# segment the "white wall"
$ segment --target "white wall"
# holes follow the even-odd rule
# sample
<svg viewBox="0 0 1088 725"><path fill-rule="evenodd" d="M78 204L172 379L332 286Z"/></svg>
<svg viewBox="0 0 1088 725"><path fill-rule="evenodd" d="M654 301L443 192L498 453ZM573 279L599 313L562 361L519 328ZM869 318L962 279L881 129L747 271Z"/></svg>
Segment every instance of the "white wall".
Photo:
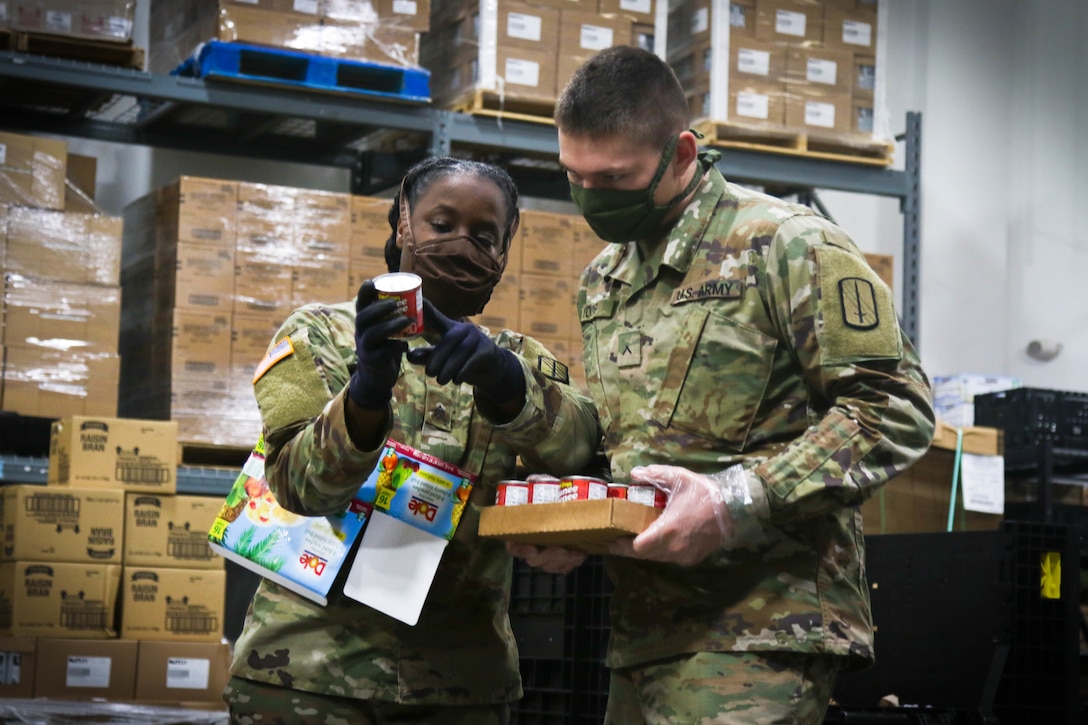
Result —
<svg viewBox="0 0 1088 725"><path fill-rule="evenodd" d="M1080 130L1088 127L1088 4L1077 0L889 0L887 104L894 131L901 131L907 110L922 111L922 203L919 343L926 368L931 375L971 372L1018 376L1029 386L1088 391L1088 283L1088 242L1075 226L1076 200L1088 196L1088 141ZM902 219L895 202L827 192L822 196L833 214L865 250L899 254L902 247ZM1063 342L1062 352L1051 362L1037 362L1024 353L1028 342L1038 338Z"/></svg>
<svg viewBox="0 0 1088 725"><path fill-rule="evenodd" d="M888 0L886 61L887 107L893 131L902 131L907 110L923 113L921 258L919 340L925 366L931 375L972 372L1019 376L1029 386L1088 391L1088 297L1088 242L1076 226L1076 200L1088 198L1088 140L1082 132L1088 123L1088 3L1078 0ZM341 170L143 149L72 140L72 151L100 157L99 199L106 210L115 214L140 194L181 174L217 176L347 191L348 172ZM902 218L895 200L827 191L821 196L833 215L865 251L902 255ZM1051 363L1034 362L1023 350L1034 337L1062 341L1063 351Z"/></svg>

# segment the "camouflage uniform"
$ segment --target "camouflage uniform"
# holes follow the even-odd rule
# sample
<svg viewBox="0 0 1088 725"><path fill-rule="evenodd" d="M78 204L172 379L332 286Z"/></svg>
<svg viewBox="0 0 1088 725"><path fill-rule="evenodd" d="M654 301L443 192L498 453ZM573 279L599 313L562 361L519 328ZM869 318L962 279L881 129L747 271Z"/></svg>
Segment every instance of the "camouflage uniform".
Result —
<svg viewBox="0 0 1088 725"><path fill-rule="evenodd" d="M665 242L646 257L636 244L610 245L584 271L579 297L587 380L600 416L614 480L627 481L632 467L656 463L680 466L708 475L742 463L753 503L733 509L740 544L690 568L612 556L607 562L614 584L608 665L626 668L693 652L787 652L841 656L848 668L873 660L873 635L864 569L860 504L889 478L909 466L928 449L934 425L928 383L916 353L898 325L891 294L842 230L808 209L734 186L712 167Z"/></svg>
<svg viewBox="0 0 1088 725"><path fill-rule="evenodd" d="M409 626L345 597L337 587L324 608L264 580L257 590L235 649L232 676L336 697L421 705L491 705L512 702L521 697L518 654L507 616L512 563L501 541L477 539L479 509L494 502L497 481L512 476L518 453L528 465L561 474L577 471L593 457L600 432L589 398L552 378L565 379L564 370L537 341L505 330L494 338L499 346L519 352L526 375L526 404L515 420L493 426L474 405L472 386L439 385L424 375L422 367L403 362L394 393L389 437L480 475L453 540L447 548L417 626ZM343 510L378 459L381 450L359 451L349 439L344 416L347 383L355 366L354 305L346 303L331 306L309 305L295 312L277 332L276 342L289 335L295 352L272 365L254 384L267 442L266 477L280 504L297 513L319 515Z"/></svg>

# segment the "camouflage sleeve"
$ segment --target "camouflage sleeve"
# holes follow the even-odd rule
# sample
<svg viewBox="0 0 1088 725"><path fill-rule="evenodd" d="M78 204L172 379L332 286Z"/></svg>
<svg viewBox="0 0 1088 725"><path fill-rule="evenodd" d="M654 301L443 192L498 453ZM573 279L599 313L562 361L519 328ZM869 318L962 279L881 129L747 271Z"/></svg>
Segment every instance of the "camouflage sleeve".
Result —
<svg viewBox="0 0 1088 725"><path fill-rule="evenodd" d="M559 360L537 340L511 331L502 331L496 343L519 354L526 380L526 401L520 413L511 422L494 425L496 434L517 451L530 470L547 472L557 476L586 472L598 449L602 435L596 409L591 400L570 383L567 365Z"/></svg>
<svg viewBox="0 0 1088 725"><path fill-rule="evenodd" d="M349 437L345 420L346 385L350 377L348 362L354 354L351 320L343 321L336 307L322 307L315 312L305 308L293 314L281 328L269 350L289 351L260 374L254 384L267 447L265 471L268 484L280 505L292 512L305 515L321 515L342 511L374 466L380 451L358 451Z"/></svg>
<svg viewBox="0 0 1088 725"><path fill-rule="evenodd" d="M935 425L929 383L915 350L899 326L890 290L877 276L845 233L825 219L797 216L783 223L769 246L767 268L770 308L780 334L798 362L815 416L803 435L754 468L754 511L776 524L823 514L845 506L858 506L888 479L912 465L930 446Z"/></svg>

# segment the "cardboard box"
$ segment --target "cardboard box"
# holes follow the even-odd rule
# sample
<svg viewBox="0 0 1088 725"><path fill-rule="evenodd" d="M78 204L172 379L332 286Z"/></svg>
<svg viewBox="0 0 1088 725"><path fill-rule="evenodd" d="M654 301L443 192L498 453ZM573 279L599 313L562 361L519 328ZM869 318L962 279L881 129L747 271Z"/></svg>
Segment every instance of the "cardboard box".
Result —
<svg viewBox="0 0 1088 725"><path fill-rule="evenodd" d="M67 142L4 132L0 132L0 203L60 210L64 208L67 149Z"/></svg>
<svg viewBox="0 0 1088 725"><path fill-rule="evenodd" d="M853 94L855 101L866 100L872 101L875 89L875 56L864 54L853 54Z"/></svg>
<svg viewBox="0 0 1088 725"><path fill-rule="evenodd" d="M39 641L37 656L35 698L81 700L103 698L114 701L129 701L134 697L137 665L137 643L117 640L87 641L67 639L44 639Z"/></svg>
<svg viewBox="0 0 1088 725"><path fill-rule="evenodd" d="M521 257L521 273L557 277L569 282L574 273L572 262L572 255L576 234L575 215L542 211L524 210L521 214L521 223L514 243L520 247Z"/></svg>
<svg viewBox="0 0 1088 725"><path fill-rule="evenodd" d="M37 656L37 640L32 638L23 638L1 637L0 642L0 699L27 699L33 697L35 668Z"/></svg>
<svg viewBox="0 0 1088 725"><path fill-rule="evenodd" d="M158 211L157 221L161 229L159 239L216 246L223 249L234 249L236 242L236 221L238 190L237 182L188 176L182 176L170 184L153 191Z"/></svg>
<svg viewBox="0 0 1088 725"><path fill-rule="evenodd" d="M97 214L76 213L16 207L9 212L8 232L7 271L33 278L81 284L117 287L120 283L120 276L123 220L119 217Z"/></svg>
<svg viewBox="0 0 1088 725"><path fill-rule="evenodd" d="M235 257L234 250L212 245L178 242L165 244L156 250L156 268L160 270L160 275L155 281L155 293L162 305L181 309L207 312L230 313L234 307Z"/></svg>
<svg viewBox="0 0 1088 725"><path fill-rule="evenodd" d="M523 274L521 278L519 309L519 317L520 331L535 337L569 338L572 330L576 328L578 319L575 308L575 299L576 289L574 280L551 276Z"/></svg>
<svg viewBox="0 0 1088 725"><path fill-rule="evenodd" d="M563 8L561 11L558 53L557 89L562 88L569 80L575 69L595 54L609 47L632 44L633 23L629 17L621 15L610 16L573 8Z"/></svg>
<svg viewBox="0 0 1088 725"><path fill-rule="evenodd" d="M120 563L124 536L124 493L120 491L47 487L36 485L12 485L0 488L0 513L4 542L0 558L7 561L26 560L48 562Z"/></svg>
<svg viewBox="0 0 1088 725"><path fill-rule="evenodd" d="M880 278L890 288L894 288L894 257L889 255L866 253L864 255L866 260Z"/></svg>
<svg viewBox="0 0 1088 725"><path fill-rule="evenodd" d="M117 352L120 330L121 288L38 280L18 275L8 275L5 296L6 315L3 341L5 345L36 346L80 352Z"/></svg>
<svg viewBox="0 0 1088 725"><path fill-rule="evenodd" d="M49 485L65 485L86 488L114 488L128 491L163 494L176 493L177 439L177 423L168 421L70 416L52 423L48 475Z"/></svg>
<svg viewBox="0 0 1088 725"><path fill-rule="evenodd" d="M0 409L24 415L51 418L74 415L91 416L113 416L117 415L120 372L120 358L116 353L67 351L48 348L13 345L0 349L4 361L3 384L0 390Z"/></svg>
<svg viewBox="0 0 1088 725"><path fill-rule="evenodd" d="M788 89L798 86L807 87L824 92L850 95L853 90L853 82L855 70L853 54L849 51L824 48L810 48L792 44L788 49L785 79Z"/></svg>
<svg viewBox="0 0 1088 725"><path fill-rule="evenodd" d="M875 54L877 38L877 13L869 8L855 7L849 8L832 3L827 5L824 11L823 30L823 38L824 46L830 49L839 49L858 53Z"/></svg>
<svg viewBox="0 0 1088 725"><path fill-rule="evenodd" d="M180 375L199 375L228 376L230 364L231 314L227 312L208 312L180 309L175 309L171 317L172 327L170 358L168 364L168 377Z"/></svg>
<svg viewBox="0 0 1088 725"><path fill-rule="evenodd" d="M218 642L222 639L225 610L226 570L191 569L125 566L121 586L121 639L202 642Z"/></svg>
<svg viewBox="0 0 1088 725"><path fill-rule="evenodd" d="M69 153L68 157L65 187L65 195L64 212L69 213L78 213L93 214L102 212L95 203L96 187L97 158Z"/></svg>
<svg viewBox="0 0 1088 725"><path fill-rule="evenodd" d="M823 93L807 88L801 89L792 85L786 92L785 125L788 129L810 133L822 133L835 134L850 133L852 124L852 102L849 95L837 93Z"/></svg>
<svg viewBox="0 0 1088 725"><path fill-rule="evenodd" d="M756 30L756 0L730 0L729 5L730 38L754 37Z"/></svg>
<svg viewBox="0 0 1088 725"><path fill-rule="evenodd" d="M114 624L122 566L112 564L18 561L0 563L0 621L7 623L2 633L18 637L60 637L80 639L109 639L118 637Z"/></svg>
<svg viewBox="0 0 1088 725"><path fill-rule="evenodd" d="M628 16L639 23L654 23L656 6L654 0L600 0L598 8L600 13L605 14L620 13Z"/></svg>
<svg viewBox="0 0 1088 725"><path fill-rule="evenodd" d="M241 182L238 186L237 234L236 249L243 251L264 252L268 254L290 254L294 248L294 218L296 189L292 187Z"/></svg>
<svg viewBox="0 0 1088 725"><path fill-rule="evenodd" d="M519 275L515 273L504 273L503 278L493 291L491 298L483 312L473 318L475 322L496 332L503 329L520 330L520 321L519 308L520 304Z"/></svg>
<svg viewBox="0 0 1088 725"><path fill-rule="evenodd" d="M761 127L781 129L785 121L786 93L782 84L738 83L731 82L729 90L729 121L734 123Z"/></svg>
<svg viewBox="0 0 1088 725"><path fill-rule="evenodd" d="M323 255L302 255L297 258L292 274L292 284L291 307L297 308L310 303L334 304L346 300L345 293L349 285L349 269L347 260L327 258Z"/></svg>
<svg viewBox="0 0 1088 725"><path fill-rule="evenodd" d="M223 559L214 555L208 543L208 533L223 501L220 497L128 493L125 498L123 563L131 566L172 567L194 569L223 569Z"/></svg>
<svg viewBox="0 0 1088 725"><path fill-rule="evenodd" d="M347 262L349 255L351 228L351 195L343 193L298 189L295 194L294 220L295 224L294 248L299 255L323 255L323 259Z"/></svg>
<svg viewBox="0 0 1088 725"><path fill-rule="evenodd" d="M505 94L520 98L554 101L557 81L557 56L554 50L536 50L520 47L501 47L497 48L495 74L501 81Z"/></svg>
<svg viewBox="0 0 1088 725"><path fill-rule="evenodd" d="M734 84L745 84L754 83L777 86L785 79L788 60L788 46L783 43L762 41L752 38L739 38L730 44L729 76L731 89Z"/></svg>
<svg viewBox="0 0 1088 725"><path fill-rule="evenodd" d="M755 35L759 40L817 44L821 43L824 35L824 4L818 2L799 0L759 0L756 5L756 20Z"/></svg>
<svg viewBox="0 0 1088 725"><path fill-rule="evenodd" d="M247 385L252 387L252 379L255 370L267 351L284 319L277 313L239 313L232 316L230 356L231 376Z"/></svg>
<svg viewBox="0 0 1088 725"><path fill-rule="evenodd" d="M660 509L621 499L602 499L555 503L484 507L480 512L479 536L538 545L556 545L579 549L592 553L606 553L610 542L619 538L637 535L660 515Z"/></svg>
<svg viewBox="0 0 1088 725"><path fill-rule="evenodd" d="M293 308L292 293L293 267L279 258L260 253L239 251L236 255L235 262L234 291L234 313L258 312L279 314L284 319Z"/></svg>
<svg viewBox="0 0 1088 725"><path fill-rule="evenodd" d="M939 421L932 447L914 466L890 480L861 507L866 534L896 533L939 532L947 530L949 505L955 459L956 433L954 428ZM964 429L962 451L968 453L983 455L1000 455L1003 449L1002 430L979 427ZM972 511L961 512L957 503L953 528L971 530L990 530L996 528L1003 516Z"/></svg>
<svg viewBox="0 0 1088 725"><path fill-rule="evenodd" d="M135 691L135 699L140 702L161 703L207 702L222 705L222 692L230 677L231 648L225 643L160 642L147 640L138 642L137 669Z"/></svg>
<svg viewBox="0 0 1088 725"><path fill-rule="evenodd" d="M875 129L874 124L874 111L872 99L859 99L855 98L852 102L851 107L851 131L861 135L872 135Z"/></svg>
<svg viewBox="0 0 1088 725"><path fill-rule="evenodd" d="M499 48L511 48L542 51L549 53L554 57L559 45L560 12L555 9L520 3L504 1L498 4L498 26L497 43Z"/></svg>

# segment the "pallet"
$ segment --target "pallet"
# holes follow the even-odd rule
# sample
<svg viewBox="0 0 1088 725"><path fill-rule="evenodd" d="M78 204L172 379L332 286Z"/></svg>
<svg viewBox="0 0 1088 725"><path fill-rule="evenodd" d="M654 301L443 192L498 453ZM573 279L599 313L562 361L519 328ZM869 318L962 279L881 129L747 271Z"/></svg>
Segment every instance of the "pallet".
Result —
<svg viewBox="0 0 1088 725"><path fill-rule="evenodd" d="M252 446L247 448L232 446L221 446L203 443L178 442L178 465L200 467L228 468L240 471L252 451Z"/></svg>
<svg viewBox="0 0 1088 725"><path fill-rule="evenodd" d="M362 61L332 58L288 49L210 40L201 46L194 57L188 59L171 73L179 76L292 88L300 90L348 95L361 95L402 102L429 103L429 71L418 68L408 68Z"/></svg>
<svg viewBox="0 0 1088 725"><path fill-rule="evenodd" d="M128 43L102 41L66 36L12 31L4 30L0 35L0 49L30 54L138 70L144 69L145 50Z"/></svg>
<svg viewBox="0 0 1088 725"><path fill-rule="evenodd" d="M693 126L704 135L703 143L712 147L741 149L884 167L892 165L895 144L875 140L862 136L848 136L800 132L730 123L702 120Z"/></svg>
<svg viewBox="0 0 1088 725"><path fill-rule="evenodd" d="M475 89L457 97L448 104L448 109L474 115L496 117L550 125L554 125L554 99L548 99L519 96L515 94L501 94L497 92L479 89Z"/></svg>

